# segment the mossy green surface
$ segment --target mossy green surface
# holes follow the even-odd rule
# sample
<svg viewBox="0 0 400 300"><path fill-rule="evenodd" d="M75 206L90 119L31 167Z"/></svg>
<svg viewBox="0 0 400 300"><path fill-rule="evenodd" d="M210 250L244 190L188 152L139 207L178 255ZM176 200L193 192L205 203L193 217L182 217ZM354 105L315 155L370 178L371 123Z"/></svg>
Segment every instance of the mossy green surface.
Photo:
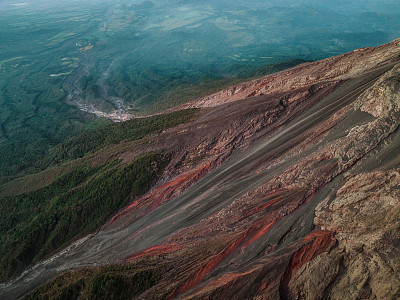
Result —
<svg viewBox="0 0 400 300"><path fill-rule="evenodd" d="M54 280L25 297L25 300L39 300L55 299L59 300L82 299L131 299L153 286L160 280L162 271L160 267L152 269L142 269L135 266L126 265L122 266L117 265L99 268L85 269L68 272L59 276Z"/></svg>

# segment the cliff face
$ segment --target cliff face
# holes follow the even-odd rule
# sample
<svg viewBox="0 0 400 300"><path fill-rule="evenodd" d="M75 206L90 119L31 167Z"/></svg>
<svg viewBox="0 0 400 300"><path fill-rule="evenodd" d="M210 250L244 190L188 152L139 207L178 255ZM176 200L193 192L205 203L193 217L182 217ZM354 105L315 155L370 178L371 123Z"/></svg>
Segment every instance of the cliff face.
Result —
<svg viewBox="0 0 400 300"><path fill-rule="evenodd" d="M64 271L78 268L37 291L35 295L54 295L75 286L82 297L90 292L90 267L118 263L128 266L124 275L130 278L146 270L157 272L157 278L136 294L134 298L231 299L397 299L400 294L400 196L398 187L400 182L400 110L400 51L399 40L380 47L364 49L318 62L303 65L237 86L191 104L196 107L207 107L195 121L145 138L140 142L108 153L127 162L143 152L162 150L171 153L171 161L157 185L147 195L132 200L129 205L109 219L99 232L75 244L1 288L0 296L14 298L30 291L44 280L49 280ZM81 279L85 284L76 284Z"/></svg>

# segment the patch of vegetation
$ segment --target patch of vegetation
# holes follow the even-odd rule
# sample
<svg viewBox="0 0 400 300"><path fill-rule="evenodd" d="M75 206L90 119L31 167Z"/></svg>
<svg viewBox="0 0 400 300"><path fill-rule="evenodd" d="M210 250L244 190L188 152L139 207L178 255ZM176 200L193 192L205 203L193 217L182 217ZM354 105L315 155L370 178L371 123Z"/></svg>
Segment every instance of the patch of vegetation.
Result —
<svg viewBox="0 0 400 300"><path fill-rule="evenodd" d="M160 132L164 130L192 120L198 109L190 109L175 112L168 114L158 115L151 117L135 119L120 123L116 123L97 130L87 131L60 144L53 149L47 157L52 163L59 162L70 159L74 159L82 157L88 153L93 152L112 144L117 144L123 141L130 141L140 139L149 134Z"/></svg>
<svg viewBox="0 0 400 300"><path fill-rule="evenodd" d="M160 268L156 269L146 269L140 270L135 266L125 265L127 266L117 266L104 267L97 269L86 269L68 272L58 277L49 283L33 292L24 298L25 300L54 299L60 300L85 299L131 299L145 291L156 284L160 280L162 271Z"/></svg>
<svg viewBox="0 0 400 300"><path fill-rule="evenodd" d="M291 60L276 64L269 65L263 66L252 72L251 74L253 77L257 77L262 76L266 74L269 74L281 71L286 69L291 68L297 65L307 62L306 60L300 59L293 59L295 60Z"/></svg>
<svg viewBox="0 0 400 300"><path fill-rule="evenodd" d="M72 240L76 239L96 230L100 226L114 213L126 205L130 198L144 194L152 185L170 160L168 156L158 153L151 153L139 157L133 162L127 165L123 165L115 161L96 167L81 166L56 179L49 185L38 190L26 193L15 197L3 199L0 203L0 209L2 217L0 221L0 280L4 281L16 274L32 263L49 255Z"/></svg>

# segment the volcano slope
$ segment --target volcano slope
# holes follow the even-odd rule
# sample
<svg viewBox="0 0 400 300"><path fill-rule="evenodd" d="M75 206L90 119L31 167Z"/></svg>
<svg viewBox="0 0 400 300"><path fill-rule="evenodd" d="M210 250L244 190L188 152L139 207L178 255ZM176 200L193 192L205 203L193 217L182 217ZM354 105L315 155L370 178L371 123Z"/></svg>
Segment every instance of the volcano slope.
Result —
<svg viewBox="0 0 400 300"><path fill-rule="evenodd" d="M341 56L302 65L237 86L185 106L201 108L190 122L133 140L128 140L101 148L71 163L89 162L94 165L117 159L122 166L147 153L163 153L170 159L152 188L143 196L130 194L127 199L129 204L115 214L96 232L74 242L29 267L0 286L0 299L20 298L28 294L27 299L119 298L156 299L326 299L397 299L400 295L400 148L400 40L379 47L361 49Z"/></svg>

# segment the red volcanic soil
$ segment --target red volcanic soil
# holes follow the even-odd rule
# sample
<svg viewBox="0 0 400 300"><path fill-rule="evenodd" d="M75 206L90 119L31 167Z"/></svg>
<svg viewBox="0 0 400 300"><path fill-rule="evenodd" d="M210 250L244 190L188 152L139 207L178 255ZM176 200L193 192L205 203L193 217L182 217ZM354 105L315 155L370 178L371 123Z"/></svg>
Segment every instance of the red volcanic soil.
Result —
<svg viewBox="0 0 400 300"><path fill-rule="evenodd" d="M183 246L172 244L167 244L163 245L158 245L150 248L138 253L136 253L126 258L126 262L130 262L136 259L142 258L148 256L156 256L156 255L168 253L176 251L181 249Z"/></svg>
<svg viewBox="0 0 400 300"><path fill-rule="evenodd" d="M326 231L313 231L302 240L308 242L303 246L296 252L291 257L289 265L286 270L281 280L280 295L282 299L289 299L289 292L288 285L292 277L292 274L303 265L311 260L323 252L327 251L335 245L336 241L334 237L334 232Z"/></svg>
<svg viewBox="0 0 400 300"><path fill-rule="evenodd" d="M151 212L159 206L163 204L172 198L180 194L181 192L208 173L212 166L212 162L209 162L179 176L170 181L159 186L152 192L145 196L138 199L131 204L126 207L121 211L110 219L109 224L111 224L117 221L121 221L124 216L128 215L132 216L134 214L138 215L138 217L145 215Z"/></svg>
<svg viewBox="0 0 400 300"><path fill-rule="evenodd" d="M177 295L182 294L198 285L205 277L212 270L216 268L219 264L236 250L240 247L242 251L253 242L258 239L263 235L273 226L275 222L272 222L267 224L256 224L249 229L244 233L237 239L229 245L218 255L212 259L204 266L199 269L194 276L189 279L180 286L168 299L174 299Z"/></svg>

